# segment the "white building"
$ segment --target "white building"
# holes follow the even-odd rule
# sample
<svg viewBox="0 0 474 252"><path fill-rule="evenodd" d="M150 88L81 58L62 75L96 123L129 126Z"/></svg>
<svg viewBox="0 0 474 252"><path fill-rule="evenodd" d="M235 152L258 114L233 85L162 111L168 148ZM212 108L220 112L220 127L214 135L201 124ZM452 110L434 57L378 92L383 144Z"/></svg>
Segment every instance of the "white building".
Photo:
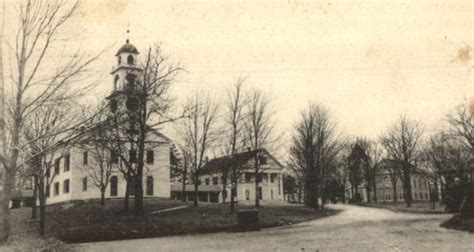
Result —
<svg viewBox="0 0 474 252"><path fill-rule="evenodd" d="M260 149L258 153L260 180L258 192L255 189L255 178L256 180L254 165L256 151L251 151L240 153L234 156L234 160L240 168L237 186L237 194L235 199L240 202L255 202L255 197L259 197L262 203L280 201L284 200L282 173L284 168L279 161L264 149ZM223 185L223 169L229 170L228 177L230 178L231 171L230 167L231 159L227 156L209 160L202 169L200 178L199 195L198 194L199 201L206 202L222 202L226 197L226 203L230 201L231 182L229 178L225 189ZM186 192L184 196L182 192L182 184L176 183L171 186L172 196L173 199L182 199L183 196L190 201L194 199L194 185L185 185Z"/></svg>
<svg viewBox="0 0 474 252"><path fill-rule="evenodd" d="M47 204L56 204L56 203L100 198L100 190L94 184L90 175L85 171L84 166L89 165L94 162L88 152L88 151L77 145L61 151L54 155L52 159L53 161L48 171L50 184L49 188L46 188ZM152 131L146 136L143 185L144 197L151 197L170 198L170 160L171 140L162 134L156 131ZM141 73L140 67L136 64L138 55L138 50L127 40L126 44L121 47L116 55L118 64L111 73L113 76L113 90L108 99L115 100L117 103L125 103L124 92L125 88L133 84L134 79L138 77ZM124 197L126 189L126 181L123 174L119 170L115 168L112 175L107 189L105 195L106 198L117 198ZM111 162L121 162L119 159Z"/></svg>

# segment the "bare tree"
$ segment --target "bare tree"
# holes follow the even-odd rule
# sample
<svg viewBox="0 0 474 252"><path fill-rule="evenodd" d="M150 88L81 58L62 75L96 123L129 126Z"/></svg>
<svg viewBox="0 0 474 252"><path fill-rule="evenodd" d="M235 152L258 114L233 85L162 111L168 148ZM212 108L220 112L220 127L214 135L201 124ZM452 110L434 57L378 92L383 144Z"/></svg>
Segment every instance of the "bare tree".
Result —
<svg viewBox="0 0 474 252"><path fill-rule="evenodd" d="M232 87L227 91L226 114L225 118L226 140L226 147L228 156L230 156L230 166L223 167L223 187L225 191L227 182L227 178L230 177L231 186L230 201L230 211L235 212L235 199L237 192L237 188L238 180L241 176L242 166L235 158L234 156L245 149L246 140L244 135L245 125L245 107L247 103L247 99L243 90L245 79L240 77Z"/></svg>
<svg viewBox="0 0 474 252"><path fill-rule="evenodd" d="M218 136L216 127L218 107L215 103L210 100L209 96L203 98L197 94L193 98L189 98L187 103L187 108L190 108L189 116L182 121L182 140L190 158L190 170L189 172L194 185L194 206L198 206L199 188L201 171L207 160L207 155Z"/></svg>
<svg viewBox="0 0 474 252"><path fill-rule="evenodd" d="M70 103L63 102L54 106L44 106L37 109L28 119L25 123L23 138L27 146L24 150L25 156L25 164L31 165L31 175L34 179L39 201L40 211L40 222L39 231L41 235L44 235L46 218L45 211L47 198L50 186L56 174L51 172L51 167L54 159L62 155L74 141L77 136L72 127L83 123L83 118L76 115L79 113L69 113L74 110Z"/></svg>
<svg viewBox="0 0 474 252"><path fill-rule="evenodd" d="M421 138L424 132L424 128L420 122L409 120L406 116L402 116L389 130L385 136L383 136L381 141L386 151L388 156L399 164L400 164L401 174L400 178L403 184L405 199L407 207L410 207L412 202L411 177L415 168L415 161L420 153L421 149Z"/></svg>
<svg viewBox="0 0 474 252"><path fill-rule="evenodd" d="M110 122L108 118L103 118L108 115L105 113L100 113L91 121L96 123L92 131L87 132L87 136L85 136L76 144L84 151L83 156L83 163L78 168L85 173L90 180L91 184L95 186L101 192L101 199L100 203L103 207L105 204L105 193L108 186L115 167L117 166L112 160L111 149L114 145L104 139L109 139L114 136L109 124ZM89 184L88 179L85 183Z"/></svg>
<svg viewBox="0 0 474 252"><path fill-rule="evenodd" d="M368 163L368 158L365 151L361 145L360 139L357 139L353 145L350 153L347 159L349 171L349 178L351 186L352 194L352 202L359 202L361 199L361 197L358 190L363 181L364 175L364 167L366 167Z"/></svg>
<svg viewBox="0 0 474 252"><path fill-rule="evenodd" d="M335 131L335 123L333 122L327 109L320 105L310 104L309 109L302 112L301 120L295 125L290 152L290 161L295 172L298 176L304 179L305 204L318 210L320 208L319 199L322 196L324 205L325 195L322 195L325 189L325 184L328 178L336 169L339 164L337 161L338 156L341 152L343 145L339 144L339 137Z"/></svg>
<svg viewBox="0 0 474 252"><path fill-rule="evenodd" d="M144 214L143 201L143 189L142 185L144 168L145 144L150 134L156 131L164 124L184 117L185 113L175 115L172 110L173 100L169 93L170 88L174 82L178 74L183 70L179 64L170 63L169 58L165 56L160 46L156 45L149 48L143 62L140 67L142 72L136 75L130 74L127 78L127 85L124 90L118 90L112 94L110 98L114 104L115 127L117 132L116 138L111 140L117 145L117 153L122 161L126 163L124 175L128 181L133 180L134 191L135 195L134 204L134 209L135 215L140 216ZM125 94L125 97L120 95Z"/></svg>
<svg viewBox="0 0 474 252"><path fill-rule="evenodd" d="M186 185L188 178L189 169L190 161L190 152L188 148L178 143L178 149L174 145L172 148L172 157L171 166L171 176L177 180L176 182L181 182L182 186L182 201L185 202L186 200Z"/></svg>
<svg viewBox="0 0 474 252"><path fill-rule="evenodd" d="M271 108L270 98L262 92L258 90L253 90L252 94L249 97L247 105L247 114L245 122L245 135L252 150L255 151L254 163L255 175L255 207L259 207L261 194L259 192L259 185L261 177L260 164L259 165L260 157L260 150L265 149L271 151L275 142L274 135L274 124L273 120L274 112Z"/></svg>
<svg viewBox="0 0 474 252"><path fill-rule="evenodd" d="M365 182L364 186L365 186L367 194L367 201L371 202L372 199L371 195L371 191L372 193L374 201L377 201L376 194L376 177L381 159L382 154L377 142L372 141L366 138L358 138L357 141L359 145L360 145L364 152L366 157L366 161L362 167L362 175Z"/></svg>
<svg viewBox="0 0 474 252"><path fill-rule="evenodd" d="M13 54L13 60L16 66L12 70L10 81L12 89L6 93L9 98L5 108L9 116L4 118L10 127L6 133L5 150L1 158L5 172L4 180L3 225L3 230L0 241L5 241L10 234L10 215L9 204L18 169L22 166L18 164L20 155L24 148L21 144L21 136L24 124L35 111L48 104L53 104L66 100L75 98L84 94L96 83L86 86L76 84L85 80L90 66L99 56L88 56L78 51L70 55L65 53L61 55L54 52L56 58L61 58L61 61L47 62L52 56L52 49L60 45L61 41L57 37L63 27L78 10L79 1L69 2L61 0L49 2L25 0L19 3L19 24L14 42L9 44Z"/></svg>
<svg viewBox="0 0 474 252"><path fill-rule="evenodd" d="M453 113L447 115L447 119L450 126L450 133L459 143L464 148L474 154L474 111L470 111L467 103L463 103L457 107Z"/></svg>

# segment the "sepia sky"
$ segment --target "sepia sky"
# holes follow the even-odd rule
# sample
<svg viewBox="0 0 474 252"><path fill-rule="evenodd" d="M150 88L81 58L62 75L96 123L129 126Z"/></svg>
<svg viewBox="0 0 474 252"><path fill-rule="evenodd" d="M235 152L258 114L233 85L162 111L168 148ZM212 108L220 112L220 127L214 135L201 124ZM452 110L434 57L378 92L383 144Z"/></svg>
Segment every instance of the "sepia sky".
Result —
<svg viewBox="0 0 474 252"><path fill-rule="evenodd" d="M105 50L97 70L104 75L101 91L106 95L112 89L112 79L108 74L115 63L114 53L128 38L143 53L149 45L159 42L173 62L181 62L187 71L181 75L173 90L175 97L182 99L199 88L223 100L225 90L240 76L246 76L248 88L257 87L271 94L279 130L285 135L299 117L299 112L311 102L320 103L328 107L337 121L341 131L354 136L377 137L403 113L426 124L429 133L438 127L444 115L455 106L474 96L473 45L473 7L471 1L353 1L349 3L341 1L310 2L302 1L190 1L86 0L69 29L77 34L71 42L89 52ZM131 31L127 37L126 29Z"/></svg>

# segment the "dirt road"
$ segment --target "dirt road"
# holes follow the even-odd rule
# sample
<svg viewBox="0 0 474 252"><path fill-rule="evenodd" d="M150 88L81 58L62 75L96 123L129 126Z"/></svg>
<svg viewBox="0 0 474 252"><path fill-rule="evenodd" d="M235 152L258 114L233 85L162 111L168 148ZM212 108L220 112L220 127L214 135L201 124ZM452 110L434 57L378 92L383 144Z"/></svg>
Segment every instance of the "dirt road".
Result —
<svg viewBox="0 0 474 252"><path fill-rule="evenodd" d="M161 238L80 244L80 249L84 251L474 251L474 234L458 231L449 230L439 227L439 223L451 216L448 215L394 213L390 210L343 205L335 205L330 207L343 210L340 214L323 219L302 223L296 225L245 233L225 233L168 237Z"/></svg>

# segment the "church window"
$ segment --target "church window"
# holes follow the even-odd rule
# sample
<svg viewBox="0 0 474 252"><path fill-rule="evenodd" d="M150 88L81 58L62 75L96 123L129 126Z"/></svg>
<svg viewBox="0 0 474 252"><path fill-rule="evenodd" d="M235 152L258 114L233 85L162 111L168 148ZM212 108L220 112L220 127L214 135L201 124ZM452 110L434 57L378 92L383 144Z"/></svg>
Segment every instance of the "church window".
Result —
<svg viewBox="0 0 474 252"><path fill-rule="evenodd" d="M154 151L152 150L148 150L146 156L146 160L147 164L153 164L154 162Z"/></svg>
<svg viewBox="0 0 474 252"><path fill-rule="evenodd" d="M118 64L120 65L122 60L121 56L118 56Z"/></svg>
<svg viewBox="0 0 474 252"><path fill-rule="evenodd" d="M153 194L153 178L152 176L148 176L146 182L146 192L148 196L152 196Z"/></svg>
<svg viewBox="0 0 474 252"><path fill-rule="evenodd" d="M134 59L132 55L129 55L127 58L127 62L129 65L133 65L134 63Z"/></svg>
<svg viewBox="0 0 474 252"><path fill-rule="evenodd" d="M110 180L111 185L110 186L110 196L117 196L118 188L118 180L117 176L112 176Z"/></svg>
<svg viewBox="0 0 474 252"><path fill-rule="evenodd" d="M120 76L116 75L114 81L114 90L117 90L118 89L118 85L119 77Z"/></svg>

